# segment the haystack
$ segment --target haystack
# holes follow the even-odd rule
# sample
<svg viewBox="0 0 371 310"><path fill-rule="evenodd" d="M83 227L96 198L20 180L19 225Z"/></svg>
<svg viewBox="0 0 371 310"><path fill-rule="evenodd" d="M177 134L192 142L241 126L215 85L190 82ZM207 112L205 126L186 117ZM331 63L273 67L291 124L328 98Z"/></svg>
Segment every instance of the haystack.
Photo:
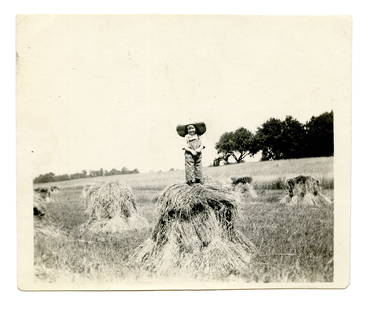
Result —
<svg viewBox="0 0 371 310"><path fill-rule="evenodd" d="M189 186L185 184L176 184L167 187L158 199L158 216L151 237L136 249L129 260L129 264L143 272L164 276L172 276L176 275L189 276L196 278L218 279L241 273L249 269L250 261L255 248L249 240L236 229L237 209L235 202L223 188L207 185L199 185Z"/></svg>
<svg viewBox="0 0 371 310"><path fill-rule="evenodd" d="M48 209L52 200L50 199L50 195L44 194L47 192L34 190L33 203L33 213L34 231L35 237L40 237L40 235L48 237L58 237L64 233L57 227L56 227L49 215Z"/></svg>
<svg viewBox="0 0 371 310"><path fill-rule="evenodd" d="M258 196L252 184L252 177L244 176L246 177L233 177L231 178L232 182L232 187L234 191L240 194L240 198L244 199L248 198L252 198L254 199L258 197Z"/></svg>
<svg viewBox="0 0 371 310"><path fill-rule="evenodd" d="M48 199L44 197L43 196L42 194L36 191L34 191L33 202L33 215L38 219L40 219L45 216L48 203L49 203Z"/></svg>
<svg viewBox="0 0 371 310"><path fill-rule="evenodd" d="M118 233L130 230L142 229L148 226L147 220L143 217L139 215L136 206L134 195L129 186L120 182L115 181L111 182L107 182L102 185L98 184L90 186L85 193L86 211L89 217L88 222L83 225L83 230L95 233L107 232L112 233L118 232Z"/></svg>
<svg viewBox="0 0 371 310"><path fill-rule="evenodd" d="M327 205L331 204L331 200L322 194L319 180L316 179L311 176L300 176L288 179L285 184L286 196L282 198L280 202L281 204L294 205L310 206Z"/></svg>

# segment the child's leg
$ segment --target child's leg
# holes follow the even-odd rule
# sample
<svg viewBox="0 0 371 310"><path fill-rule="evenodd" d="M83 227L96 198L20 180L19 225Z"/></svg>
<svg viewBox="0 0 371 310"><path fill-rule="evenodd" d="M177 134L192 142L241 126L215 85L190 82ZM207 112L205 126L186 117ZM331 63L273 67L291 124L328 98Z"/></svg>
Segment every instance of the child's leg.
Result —
<svg viewBox="0 0 371 310"><path fill-rule="evenodd" d="M194 162L194 166L195 178L197 183L200 183L202 179L202 156L200 153L199 155L195 157Z"/></svg>
<svg viewBox="0 0 371 310"><path fill-rule="evenodd" d="M192 154L186 153L185 154L185 172L186 182L190 184L191 183L194 181L194 167L195 163Z"/></svg>

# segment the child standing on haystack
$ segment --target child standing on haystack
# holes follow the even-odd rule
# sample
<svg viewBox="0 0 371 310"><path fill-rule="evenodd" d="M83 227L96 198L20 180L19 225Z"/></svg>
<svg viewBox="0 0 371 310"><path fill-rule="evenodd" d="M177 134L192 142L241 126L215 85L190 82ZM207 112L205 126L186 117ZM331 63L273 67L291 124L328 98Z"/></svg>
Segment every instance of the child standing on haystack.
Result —
<svg viewBox="0 0 371 310"><path fill-rule="evenodd" d="M186 144L183 150L185 150L185 172L186 182L189 186L195 183L202 183L202 151L204 147L199 137L206 132L206 127L205 123L191 123L193 124L181 125L177 125L177 130L178 134L186 139Z"/></svg>

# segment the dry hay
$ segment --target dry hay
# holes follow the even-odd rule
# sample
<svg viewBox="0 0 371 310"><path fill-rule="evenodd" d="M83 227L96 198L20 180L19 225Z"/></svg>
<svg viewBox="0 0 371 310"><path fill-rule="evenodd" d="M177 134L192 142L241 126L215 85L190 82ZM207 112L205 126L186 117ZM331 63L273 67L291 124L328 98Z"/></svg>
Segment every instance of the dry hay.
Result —
<svg viewBox="0 0 371 310"><path fill-rule="evenodd" d="M82 231L87 231L95 233L107 232L109 233L122 232L139 229L146 228L148 224L147 220L143 217L139 215L136 206L134 195L131 189L128 185L117 181L103 183L89 186L84 192L86 207L86 212L88 215L89 219L87 223L83 224Z"/></svg>
<svg viewBox="0 0 371 310"><path fill-rule="evenodd" d="M42 194L36 191L34 191L33 202L33 214L36 218L40 219L45 216L47 207L50 201L49 201L48 197L44 198Z"/></svg>
<svg viewBox="0 0 371 310"><path fill-rule="evenodd" d="M129 266L135 268L141 272L163 276L188 276L196 278L218 279L242 273L250 268L250 260L255 250L254 245L236 229L237 209L235 202L223 188L209 185L198 185L175 184L167 187L158 199L158 218L150 238L137 248L129 260Z"/></svg>
<svg viewBox="0 0 371 310"><path fill-rule="evenodd" d="M208 185L215 186L221 188L226 191L230 195L239 203L243 203L247 200L254 199L258 197L251 183L253 178L247 177L235 178L233 177L231 178L232 182L228 179L223 181L209 177L208 175L203 178L203 184Z"/></svg>
<svg viewBox="0 0 371 310"><path fill-rule="evenodd" d="M331 204L331 200L325 196L321 192L321 188L319 180L316 179L311 176L298 176L287 180L285 184L285 188L287 195L281 199L280 204L294 205L311 206L323 205L327 205Z"/></svg>
<svg viewBox="0 0 371 310"><path fill-rule="evenodd" d="M36 216L40 218L45 215L46 210L50 204L51 202L55 202L51 195L59 192L59 187L55 186L51 186L49 187L40 187L34 188L33 204L33 208L34 216Z"/></svg>
<svg viewBox="0 0 371 310"><path fill-rule="evenodd" d="M209 176L204 176L202 180L203 184L210 186L222 188L225 190L230 190L230 189L227 184L217 179L213 178Z"/></svg>
<svg viewBox="0 0 371 310"><path fill-rule="evenodd" d="M246 176L244 177L233 177L231 178L232 182L232 187L235 192L239 193L241 198L244 199L248 198L252 198L254 199L258 197L258 196L252 184L252 177L248 177Z"/></svg>
<svg viewBox="0 0 371 310"><path fill-rule="evenodd" d="M34 190L33 203L33 211L34 233L35 237L45 236L48 237L58 237L64 234L58 227L57 228L51 219L48 214L48 209L52 201L50 198L50 191L40 191Z"/></svg>

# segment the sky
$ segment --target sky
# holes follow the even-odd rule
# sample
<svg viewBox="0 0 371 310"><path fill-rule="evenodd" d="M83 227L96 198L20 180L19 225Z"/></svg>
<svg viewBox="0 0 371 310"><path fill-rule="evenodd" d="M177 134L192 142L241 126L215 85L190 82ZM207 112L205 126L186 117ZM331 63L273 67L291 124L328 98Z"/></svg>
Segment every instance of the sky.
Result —
<svg viewBox="0 0 371 310"><path fill-rule="evenodd" d="M208 131L201 138L206 147L203 154L203 166L209 165L216 156L215 144L224 132L244 127L254 132L258 126L271 117L283 119L288 114L302 122L309 120L311 116L334 110L336 122L336 110L349 103L351 70L349 19L344 17L331 18L323 17L192 16L17 16L17 135L18 147L31 158L33 175L52 171L57 174L77 172L86 169L136 168L143 172L154 170L184 169L183 140L175 131L177 124L204 121Z"/></svg>

